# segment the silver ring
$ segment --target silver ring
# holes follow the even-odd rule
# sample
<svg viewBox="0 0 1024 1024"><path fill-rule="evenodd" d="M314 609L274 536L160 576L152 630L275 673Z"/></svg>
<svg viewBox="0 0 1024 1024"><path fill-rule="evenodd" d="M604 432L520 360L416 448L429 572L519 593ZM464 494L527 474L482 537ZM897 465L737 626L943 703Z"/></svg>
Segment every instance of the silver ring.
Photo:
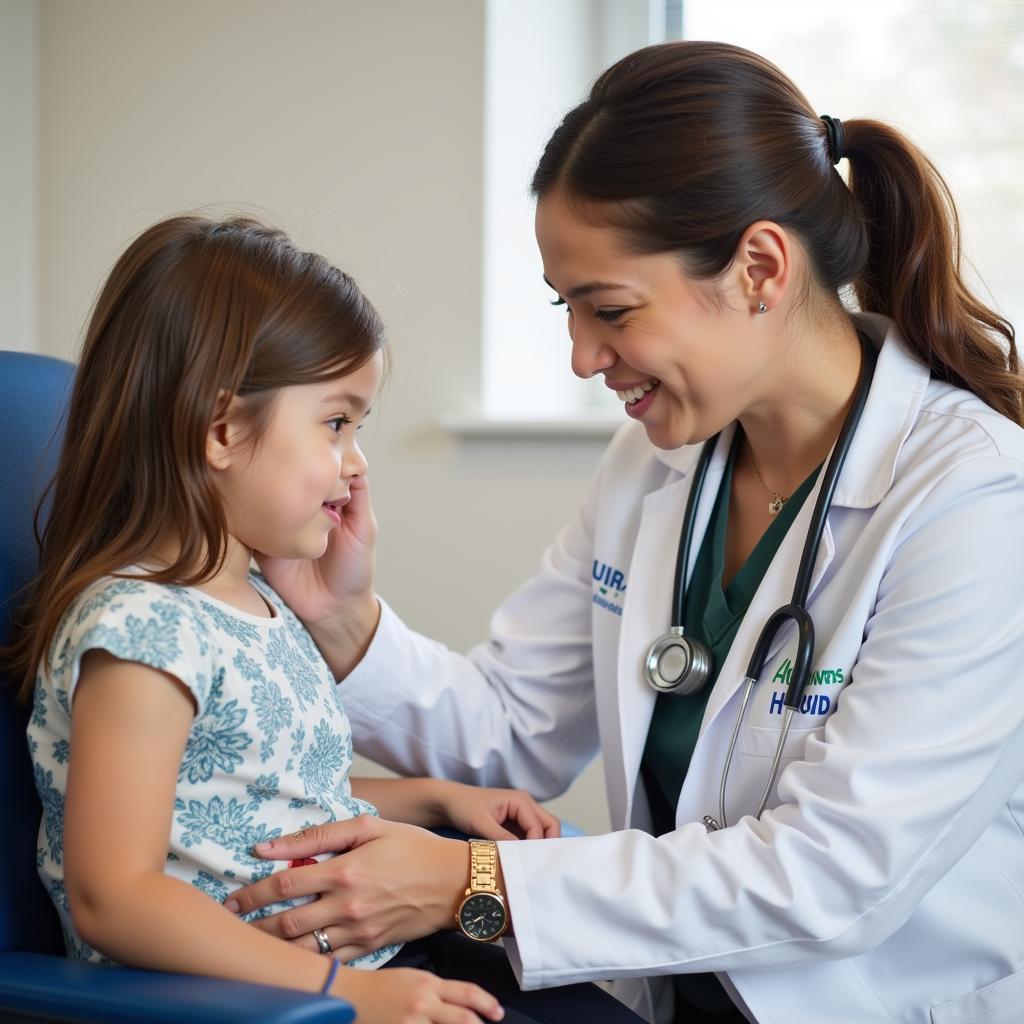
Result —
<svg viewBox="0 0 1024 1024"><path fill-rule="evenodd" d="M314 929L312 933L318 944L320 953L326 955L330 955L333 949L324 930L318 929Z"/></svg>

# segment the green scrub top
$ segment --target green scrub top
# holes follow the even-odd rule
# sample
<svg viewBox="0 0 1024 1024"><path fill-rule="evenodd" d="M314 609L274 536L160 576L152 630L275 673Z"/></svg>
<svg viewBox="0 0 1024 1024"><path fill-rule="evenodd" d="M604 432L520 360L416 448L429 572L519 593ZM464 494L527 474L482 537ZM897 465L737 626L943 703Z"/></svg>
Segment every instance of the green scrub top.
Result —
<svg viewBox="0 0 1024 1024"><path fill-rule="evenodd" d="M698 693L685 696L658 694L640 768L650 807L655 835L662 835L675 829L675 812L683 782L690 764L708 699L746 610L786 533L814 485L821 467L816 468L785 503L728 586L723 589L725 546L732 477L741 434L737 429L705 536L700 547L686 594L683 625L686 635L705 642L712 654L712 671L707 685ZM677 1023L693 1020L694 1009L709 1015L737 1014L737 1009L713 973L674 975Z"/></svg>

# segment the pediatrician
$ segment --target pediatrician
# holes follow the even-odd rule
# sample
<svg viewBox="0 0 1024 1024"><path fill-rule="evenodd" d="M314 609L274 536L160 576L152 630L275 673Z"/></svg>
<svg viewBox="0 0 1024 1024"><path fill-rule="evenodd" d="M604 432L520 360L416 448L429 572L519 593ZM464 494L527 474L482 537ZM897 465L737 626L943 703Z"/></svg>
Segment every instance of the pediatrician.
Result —
<svg viewBox="0 0 1024 1024"><path fill-rule="evenodd" d="M389 822L361 819L278 841L265 857L348 850L345 856L274 876L243 890L243 910L301 891L323 898L258 925L308 944L317 927L345 954L451 926L467 887L505 902L486 901L524 988L620 978L619 994L652 1020L816 1024L1018 1022L1024 1018L1024 449L1022 386L1011 326L971 294L959 273L957 232L945 187L925 157L897 132L875 121L821 118L779 70L754 54L718 43L682 42L643 49L611 67L551 137L534 177L537 232L546 278L567 310L573 369L618 391L630 420L614 438L577 515L545 553L541 570L494 614L491 640L465 658L412 631L372 592L373 519L365 486L354 490L344 524L318 565L265 563L271 582L302 616L333 667L362 752L398 770L558 795L600 750L615 833L599 836L497 844L497 879L470 878L467 845ZM850 285L860 311L852 314L839 296ZM848 160L849 186L835 165Z"/></svg>

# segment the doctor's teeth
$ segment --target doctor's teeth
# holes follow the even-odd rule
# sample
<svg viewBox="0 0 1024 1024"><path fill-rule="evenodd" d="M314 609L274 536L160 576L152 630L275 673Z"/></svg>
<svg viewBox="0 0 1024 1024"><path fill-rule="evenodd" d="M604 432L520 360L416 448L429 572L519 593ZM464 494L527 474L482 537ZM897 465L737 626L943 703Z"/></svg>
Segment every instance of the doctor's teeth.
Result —
<svg viewBox="0 0 1024 1024"><path fill-rule="evenodd" d="M656 387L658 382L653 380L649 380L644 382L639 386L623 391L616 391L616 396L622 401L629 403L637 401Z"/></svg>

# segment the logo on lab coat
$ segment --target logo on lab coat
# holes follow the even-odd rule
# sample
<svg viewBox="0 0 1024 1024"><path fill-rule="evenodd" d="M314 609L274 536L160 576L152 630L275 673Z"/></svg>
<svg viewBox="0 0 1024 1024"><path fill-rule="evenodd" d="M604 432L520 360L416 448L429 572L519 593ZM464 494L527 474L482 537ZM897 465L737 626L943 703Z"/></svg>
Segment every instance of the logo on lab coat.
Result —
<svg viewBox="0 0 1024 1024"><path fill-rule="evenodd" d="M824 685L841 684L845 681L842 667L834 669L820 669L814 672L809 681L808 685ZM786 658L780 666L772 678L772 682L788 685L791 680L793 669L792 659Z"/></svg>
<svg viewBox="0 0 1024 1024"><path fill-rule="evenodd" d="M806 693L802 696L799 711L802 715L827 715L834 705L836 698L823 692ZM820 669L814 672L808 682L808 686L826 686L844 683L844 673L842 667L833 669ZM772 682L786 686L790 683L793 671L792 659L786 658L772 677ZM785 692L776 689L770 696L769 714L783 714Z"/></svg>
<svg viewBox="0 0 1024 1024"><path fill-rule="evenodd" d="M606 610L620 616L622 615L622 600L627 589L626 578L624 572L607 563L594 559L592 569L592 576L596 586L596 590L592 595L593 603Z"/></svg>

